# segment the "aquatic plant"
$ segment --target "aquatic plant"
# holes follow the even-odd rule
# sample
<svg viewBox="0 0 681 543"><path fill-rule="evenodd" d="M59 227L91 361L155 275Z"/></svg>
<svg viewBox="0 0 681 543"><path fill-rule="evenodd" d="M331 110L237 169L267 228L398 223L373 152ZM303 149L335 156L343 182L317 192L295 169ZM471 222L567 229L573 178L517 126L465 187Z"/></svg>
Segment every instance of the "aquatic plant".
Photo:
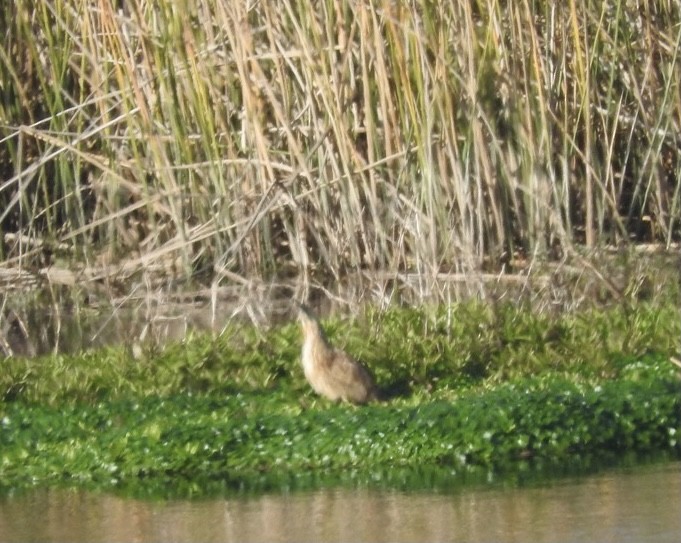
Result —
<svg viewBox="0 0 681 543"><path fill-rule="evenodd" d="M626 364L620 379L595 385L552 375L517 380L483 389L470 389L454 398L412 404L400 401L358 408L320 403L305 408L285 397L263 393L236 393L219 397L190 394L99 402L91 405L50 406L12 402L2 404L0 422L0 479L5 486L52 483L85 484L107 488L137 484L166 485L173 481L212 480L233 488L248 486L249 480L352 470L361 480L371 480L371 472L402 467L435 466L461 471L473 467L502 468L527 458L556 462L583 455L661 452L680 453L681 403L678 377L665 360L648 358Z"/></svg>
<svg viewBox="0 0 681 543"><path fill-rule="evenodd" d="M628 361L651 353L669 357L681 351L681 321L675 304L655 305L639 303L635 309L619 306L556 315L534 313L516 304L491 305L474 302L419 308L395 308L381 312L370 308L358 319L332 320L325 323L334 343L366 363L375 374L379 385L390 395L412 395L415 401L435 395L446 395L473 385L499 383L511 378L521 378L551 371L587 381L618 377ZM301 332L295 323L278 326L265 330L233 322L218 337L208 334L190 334L184 341L171 343L162 349L152 346L134 355L129 346L110 347L73 354L56 354L33 358L10 357L3 360L0 375L0 397L6 401L17 400L61 404L65 402L91 402L118 397L185 394L220 395L264 391L296 397L309 392L300 367Z"/></svg>
<svg viewBox="0 0 681 543"><path fill-rule="evenodd" d="M235 324L218 337L197 334L162 350L150 349L135 355L125 347L35 358L6 358L0 374L0 482L6 486L52 483L84 484L107 488L130 487L183 488L197 495L203 488L261 488L300 476L311 480L332 479L351 472L354 481L389 480L390 469L424 467L452 470L503 469L523 461L568 462L575 458L660 451L678 455L681 426L681 400L678 370L668 358L680 349L678 308L641 305L635 313L623 306L570 314L533 314L515 305L487 306L471 303L415 309L370 310L358 321L333 320L326 323L329 335L372 368L389 401L361 407L334 404L311 393L299 362L302 335L295 322L265 331Z"/></svg>

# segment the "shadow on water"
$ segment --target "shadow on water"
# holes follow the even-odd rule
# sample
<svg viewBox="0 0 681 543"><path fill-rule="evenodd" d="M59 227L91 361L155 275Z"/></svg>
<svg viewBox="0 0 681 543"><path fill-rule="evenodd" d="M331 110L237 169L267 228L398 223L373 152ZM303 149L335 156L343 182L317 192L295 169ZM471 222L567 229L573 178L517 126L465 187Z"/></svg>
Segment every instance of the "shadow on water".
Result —
<svg viewBox="0 0 681 543"><path fill-rule="evenodd" d="M456 469L442 465L424 465L415 467L385 466L367 471L353 469L328 471L319 469L313 471L293 473L289 471L254 474L248 477L241 474L233 479L229 477L186 480L174 477L151 484L149 480L139 479L115 489L114 493L122 497L148 500L233 498L255 497L265 494L284 494L306 492L329 489L397 491L441 494L456 493L469 488L522 488L540 486L570 478L590 476L614 469L627 469L658 465L679 461L681 457L669 453L649 455L629 454L623 455L605 454L574 456L557 462L549 460L533 460L515 461L494 468L477 466L470 466Z"/></svg>
<svg viewBox="0 0 681 543"><path fill-rule="evenodd" d="M557 542L561 541L676 542L681 528L678 461L629 467L623 464L603 469L588 468L586 472L570 468L557 475L547 477L530 469L520 477L465 481L429 476L421 469L404 476L404 487L356 486L294 491L279 487L278 492L233 494L196 500L166 498L146 500L74 489L33 489L0 497L0 541L157 541L161 540L242 541L515 541ZM435 489L423 487L436 482Z"/></svg>

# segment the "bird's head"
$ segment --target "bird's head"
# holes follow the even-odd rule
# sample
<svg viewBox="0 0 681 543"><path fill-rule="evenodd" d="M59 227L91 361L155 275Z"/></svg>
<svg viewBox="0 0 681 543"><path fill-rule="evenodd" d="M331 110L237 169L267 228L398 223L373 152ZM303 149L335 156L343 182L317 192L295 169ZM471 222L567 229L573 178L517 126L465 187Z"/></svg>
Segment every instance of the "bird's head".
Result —
<svg viewBox="0 0 681 543"><path fill-rule="evenodd" d="M324 338L324 334L318 320L308 307L302 303L297 303L298 311L298 319L302 326L305 337L316 336Z"/></svg>

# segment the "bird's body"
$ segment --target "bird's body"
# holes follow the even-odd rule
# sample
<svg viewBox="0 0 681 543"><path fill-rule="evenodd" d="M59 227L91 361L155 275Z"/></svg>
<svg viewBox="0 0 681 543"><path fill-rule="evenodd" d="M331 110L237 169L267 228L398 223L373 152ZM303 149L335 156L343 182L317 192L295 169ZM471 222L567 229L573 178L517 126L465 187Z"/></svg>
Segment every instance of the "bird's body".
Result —
<svg viewBox="0 0 681 543"><path fill-rule="evenodd" d="M336 401L341 400L359 405L378 398L376 386L372 377L366 368L346 353L331 346L328 341L320 324L311 312L304 306L300 306L299 318L303 327L304 339L302 354L302 363L306 379L317 393L331 400Z"/></svg>

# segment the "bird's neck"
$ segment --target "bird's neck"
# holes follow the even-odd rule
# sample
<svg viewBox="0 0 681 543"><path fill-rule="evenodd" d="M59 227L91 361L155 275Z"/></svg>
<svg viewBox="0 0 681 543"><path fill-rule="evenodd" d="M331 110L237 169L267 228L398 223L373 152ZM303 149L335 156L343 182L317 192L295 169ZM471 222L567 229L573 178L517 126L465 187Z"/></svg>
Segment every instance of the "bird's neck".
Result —
<svg viewBox="0 0 681 543"><path fill-rule="evenodd" d="M332 348L323 332L322 330L307 331L303 347L303 360L305 364L311 364L315 361L323 360L331 354Z"/></svg>

